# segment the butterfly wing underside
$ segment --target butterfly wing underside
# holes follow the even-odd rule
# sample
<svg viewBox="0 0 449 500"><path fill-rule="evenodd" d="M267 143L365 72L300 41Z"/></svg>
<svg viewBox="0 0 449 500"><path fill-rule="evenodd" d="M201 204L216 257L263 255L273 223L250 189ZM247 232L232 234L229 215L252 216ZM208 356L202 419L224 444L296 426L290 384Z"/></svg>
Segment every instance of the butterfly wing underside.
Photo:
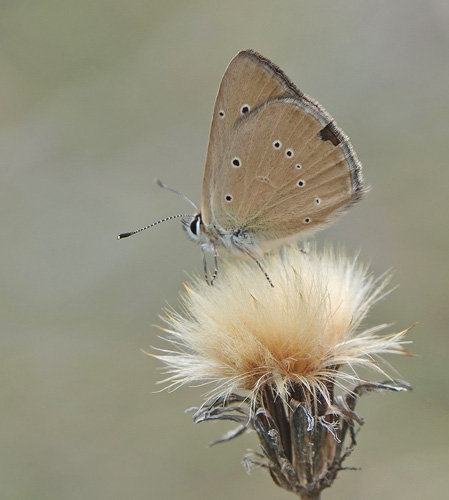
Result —
<svg viewBox="0 0 449 500"><path fill-rule="evenodd" d="M202 216L204 221L209 222L211 217L210 196L210 188L216 184L216 176L222 162L222 156L228 145L230 137L233 135L235 124L242 115L242 107L247 104L250 109L254 109L271 98L294 96L293 85L286 79L278 76L282 73L275 65L261 64L263 57L249 50L241 52L234 57L223 75L215 103L211 126L206 163L203 181L202 194Z"/></svg>
<svg viewBox="0 0 449 500"><path fill-rule="evenodd" d="M315 101L298 90L279 68L252 51L243 51L232 60L223 78L217 97L213 117L202 192L202 214L205 225L215 225L225 231L244 230L263 248L273 246L278 242L305 235L327 224L359 199L363 192L360 164L347 137L338 127L330 115Z"/></svg>

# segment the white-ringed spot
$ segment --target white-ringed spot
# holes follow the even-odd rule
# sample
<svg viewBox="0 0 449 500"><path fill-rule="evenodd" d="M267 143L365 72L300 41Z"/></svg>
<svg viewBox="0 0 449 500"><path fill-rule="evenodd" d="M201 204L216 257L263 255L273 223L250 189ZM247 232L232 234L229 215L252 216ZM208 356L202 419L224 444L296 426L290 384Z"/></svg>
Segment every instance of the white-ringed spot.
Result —
<svg viewBox="0 0 449 500"><path fill-rule="evenodd" d="M225 197L225 199L227 202L231 202L233 199L232 195L228 194Z"/></svg>
<svg viewBox="0 0 449 500"><path fill-rule="evenodd" d="M316 199L315 197L315 202L317 205L321 204L321 199L317 197Z"/></svg>
<svg viewBox="0 0 449 500"><path fill-rule="evenodd" d="M244 104L240 109L240 113L241 115L245 115L245 114L249 113L250 109L250 106L248 104Z"/></svg>
<svg viewBox="0 0 449 500"><path fill-rule="evenodd" d="M272 144L275 149L279 150L281 148L282 144L279 140L275 140Z"/></svg>
<svg viewBox="0 0 449 500"><path fill-rule="evenodd" d="M225 112L223 110L219 110L219 113L218 113L220 117L220 118L224 118L225 116Z"/></svg>
<svg viewBox="0 0 449 500"><path fill-rule="evenodd" d="M242 164L240 158L236 157L235 156L232 160L232 166L236 168L241 167Z"/></svg>
<svg viewBox="0 0 449 500"><path fill-rule="evenodd" d="M286 157L291 158L294 156L294 153L292 149L286 149L285 153Z"/></svg>
<svg viewBox="0 0 449 500"><path fill-rule="evenodd" d="M310 217L306 217L303 221L306 225L307 224L311 223L312 219Z"/></svg>
<svg viewBox="0 0 449 500"><path fill-rule="evenodd" d="M304 187L306 183L305 181L301 179L301 180L298 181L297 184L298 187Z"/></svg>

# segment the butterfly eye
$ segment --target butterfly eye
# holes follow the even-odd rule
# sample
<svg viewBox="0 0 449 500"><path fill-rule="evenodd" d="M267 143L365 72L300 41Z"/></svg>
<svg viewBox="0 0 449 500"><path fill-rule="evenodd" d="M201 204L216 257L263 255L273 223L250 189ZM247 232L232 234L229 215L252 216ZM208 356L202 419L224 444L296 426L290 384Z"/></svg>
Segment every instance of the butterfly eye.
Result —
<svg viewBox="0 0 449 500"><path fill-rule="evenodd" d="M289 157L290 158L294 156L294 153L292 149L287 149L285 152L286 157Z"/></svg>
<svg viewBox="0 0 449 500"><path fill-rule="evenodd" d="M240 112L241 115L247 114L250 110L250 106L247 104L245 104L241 107Z"/></svg>
<svg viewBox="0 0 449 500"><path fill-rule="evenodd" d="M302 221L306 224L309 224L311 222L311 218L307 217Z"/></svg>
<svg viewBox="0 0 449 500"><path fill-rule="evenodd" d="M219 114L220 118L224 118L225 116L225 112L222 110L220 110L218 114Z"/></svg>
<svg viewBox="0 0 449 500"><path fill-rule="evenodd" d="M190 225L190 229L193 235L194 234L196 236L198 235L200 231L201 219L200 215L197 215L194 219Z"/></svg>
<svg viewBox="0 0 449 500"><path fill-rule="evenodd" d="M236 157L235 156L232 160L232 165L235 167L239 167L241 166L241 162L240 158Z"/></svg>
<svg viewBox="0 0 449 500"><path fill-rule="evenodd" d="M225 199L227 202L231 202L233 199L232 195L228 194L225 197Z"/></svg>
<svg viewBox="0 0 449 500"><path fill-rule="evenodd" d="M277 140L273 142L273 147L276 149L280 149L282 145L282 143L278 140Z"/></svg>
<svg viewBox="0 0 449 500"><path fill-rule="evenodd" d="M299 170L300 169L303 167L299 164L297 164L296 163L295 168Z"/></svg>
<svg viewBox="0 0 449 500"><path fill-rule="evenodd" d="M321 199L320 198L317 198L316 197L315 202L318 206L321 202Z"/></svg>
<svg viewBox="0 0 449 500"><path fill-rule="evenodd" d="M304 180L300 180L297 182L297 186L300 187L304 187L306 183Z"/></svg>

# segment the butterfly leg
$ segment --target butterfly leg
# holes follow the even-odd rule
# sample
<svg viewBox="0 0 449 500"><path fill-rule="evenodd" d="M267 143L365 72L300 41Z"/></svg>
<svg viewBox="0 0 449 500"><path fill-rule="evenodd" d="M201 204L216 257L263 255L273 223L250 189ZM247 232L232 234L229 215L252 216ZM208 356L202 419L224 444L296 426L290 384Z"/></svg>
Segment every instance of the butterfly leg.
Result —
<svg viewBox="0 0 449 500"><path fill-rule="evenodd" d="M310 244L307 242L303 242L303 245L301 246L299 246L300 252L306 255L309 255L310 253Z"/></svg>
<svg viewBox="0 0 449 500"><path fill-rule="evenodd" d="M214 258L214 271L210 279L209 278L209 271L207 265L206 251L202 247L203 266L206 282L209 286L213 286L215 280L218 274L218 252L214 244L212 246Z"/></svg>
<svg viewBox="0 0 449 500"><path fill-rule="evenodd" d="M218 252L214 243L212 242L213 253L214 257L214 272L211 279L210 284L212 287L218 274Z"/></svg>
<svg viewBox="0 0 449 500"><path fill-rule="evenodd" d="M206 252L202 247L201 251L202 249L203 266L206 283L210 286L211 284L209 280L209 274L207 266Z"/></svg>
<svg viewBox="0 0 449 500"><path fill-rule="evenodd" d="M259 268L264 274L271 287L274 287L274 285L271 279L257 258L253 255L246 249L244 249L248 256L252 258L258 266Z"/></svg>

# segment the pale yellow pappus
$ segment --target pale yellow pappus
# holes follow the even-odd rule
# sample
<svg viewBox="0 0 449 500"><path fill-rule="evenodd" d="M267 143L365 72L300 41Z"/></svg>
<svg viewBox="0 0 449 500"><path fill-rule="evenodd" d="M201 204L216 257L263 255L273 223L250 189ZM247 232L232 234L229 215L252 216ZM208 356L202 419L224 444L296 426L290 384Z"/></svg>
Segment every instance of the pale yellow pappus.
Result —
<svg viewBox="0 0 449 500"><path fill-rule="evenodd" d="M224 265L222 277L212 288L200 278L194 278L185 288L182 298L182 311L167 310L164 319L172 347L157 355L168 367L168 377L164 382L170 386L215 383L211 396L223 396L246 389L254 397L265 384L273 385L280 397L287 399L292 384L299 384L312 396L319 396L330 402L328 387L334 384L344 389L360 381L355 370L362 366L370 366L385 375L380 365L380 355L388 353L406 353L403 347L405 331L387 335L378 334L387 324L363 330L360 326L374 303L384 296L389 277L385 275L376 280L367 268L341 251L335 251L329 247L321 253L313 249L306 254L294 244L267 256L264 264L276 287L268 287L264 275L258 272L253 263L233 259Z"/></svg>

